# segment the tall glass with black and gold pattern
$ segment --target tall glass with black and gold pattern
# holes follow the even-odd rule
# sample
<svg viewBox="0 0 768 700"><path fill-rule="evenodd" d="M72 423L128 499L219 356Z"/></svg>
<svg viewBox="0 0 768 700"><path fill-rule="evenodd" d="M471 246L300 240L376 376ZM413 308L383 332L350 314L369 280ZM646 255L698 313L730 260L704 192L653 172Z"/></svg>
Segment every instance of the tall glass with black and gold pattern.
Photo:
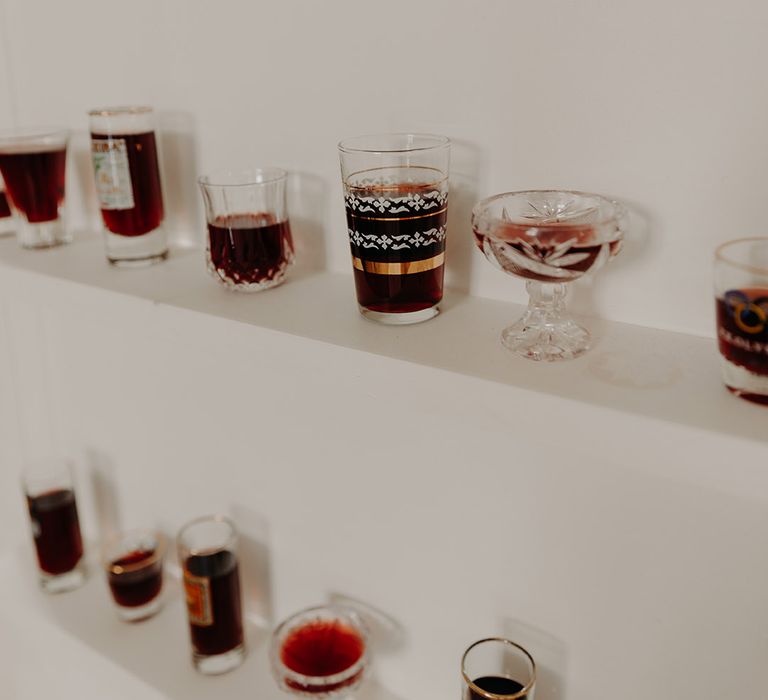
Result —
<svg viewBox="0 0 768 700"><path fill-rule="evenodd" d="M385 324L400 325L425 321L437 315L443 295L450 145L447 137L422 134L383 134L346 139L339 144L348 233L359 309L365 317Z"/></svg>

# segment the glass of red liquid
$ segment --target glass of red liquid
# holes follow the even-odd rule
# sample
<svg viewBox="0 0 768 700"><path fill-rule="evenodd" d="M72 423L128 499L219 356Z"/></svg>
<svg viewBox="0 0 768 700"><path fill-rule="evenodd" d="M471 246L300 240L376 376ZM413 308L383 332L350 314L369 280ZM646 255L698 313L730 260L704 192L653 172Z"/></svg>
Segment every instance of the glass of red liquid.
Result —
<svg viewBox="0 0 768 700"><path fill-rule="evenodd" d="M732 240L718 247L715 253L715 286L717 331L723 379L726 386L735 395L758 404L768 405L768 237Z"/></svg>
<svg viewBox="0 0 768 700"><path fill-rule="evenodd" d="M104 545L102 554L108 583L115 605L118 617L124 621L133 622L144 620L156 614L162 608L163 559L165 551L165 538L157 531L146 529L137 529L116 535Z"/></svg>
<svg viewBox="0 0 768 700"><path fill-rule="evenodd" d="M83 561L83 548L73 484L71 465L66 460L50 458L27 463L22 472L22 485L25 492L39 568L41 586L45 591L53 593L68 591L80 586L85 581L85 569Z"/></svg>
<svg viewBox="0 0 768 700"><path fill-rule="evenodd" d="M65 191L66 152L68 141L68 132L62 129L28 128L8 131L0 133L0 172L5 182L6 202L16 214L16 233L19 244L26 248L46 248L69 242L71 237L66 230L63 219Z"/></svg>
<svg viewBox="0 0 768 700"><path fill-rule="evenodd" d="M368 661L368 634L365 626L358 614L350 608L330 605L309 608L296 613L278 626L272 634L270 656L273 675L282 690L298 695L318 697L340 697L348 695L358 687L363 680Z"/></svg>
<svg viewBox="0 0 768 700"><path fill-rule="evenodd" d="M277 168L255 168L238 171L224 170L198 178L205 206L208 228L206 255L207 268L213 277L232 290L249 292L260 291L281 284L294 260L294 249L288 217L286 201L286 172Z"/></svg>
<svg viewBox="0 0 768 700"><path fill-rule="evenodd" d="M105 234L106 254L110 263L124 267L143 267L165 259L168 253L166 232L163 227L164 211L153 110L145 106L126 106L96 109L89 111L92 161Z"/></svg>
<svg viewBox="0 0 768 700"><path fill-rule="evenodd" d="M446 137L420 134L383 134L342 140L339 145L348 234L359 310L366 318L392 325L412 324L427 320L438 314L443 293L450 143Z"/></svg>
<svg viewBox="0 0 768 700"><path fill-rule="evenodd" d="M0 237L10 236L15 234L15 226L13 214L10 206L10 202L8 198L2 178L0 178Z"/></svg>
<svg viewBox="0 0 768 700"><path fill-rule="evenodd" d="M245 649L238 561L236 552L237 536L234 526L226 517L215 515L196 519L184 526L177 536L178 553L183 572L194 667L203 674L220 674L237 667L244 659Z"/></svg>
<svg viewBox="0 0 768 700"><path fill-rule="evenodd" d="M519 644L503 638L487 638L474 643L464 652L461 662L461 669L463 680L463 700L533 700L535 691L536 673L535 663L529 652Z"/></svg>
<svg viewBox="0 0 768 700"><path fill-rule="evenodd" d="M476 245L493 265L507 273L525 279L529 298L528 309L519 320L501 332L502 345L527 359L549 361L570 359L580 356L590 348L591 338L589 331L576 323L566 311L567 284L599 268L620 250L625 228L626 211L621 204L596 194L561 190L536 190L499 194L482 201L473 208L472 224Z"/></svg>

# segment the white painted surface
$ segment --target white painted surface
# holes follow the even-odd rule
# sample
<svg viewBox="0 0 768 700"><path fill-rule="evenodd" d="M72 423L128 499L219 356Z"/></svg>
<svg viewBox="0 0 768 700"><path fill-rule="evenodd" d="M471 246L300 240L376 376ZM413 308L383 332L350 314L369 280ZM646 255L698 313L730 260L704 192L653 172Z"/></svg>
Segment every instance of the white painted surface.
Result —
<svg viewBox="0 0 768 700"><path fill-rule="evenodd" d="M458 297L451 312L417 329L380 329L344 309L337 277L305 274L262 296L232 296L198 274L200 260L179 255L166 266L122 274L101 265L98 240L46 253L28 253L0 244L0 299L12 334L3 337L15 371L23 429L2 431L10 456L53 450L79 455L79 505L89 538L114 527L156 523L171 532L193 515L218 510L233 512L245 534L251 571L246 588L252 614L277 621L299 607L340 595L362 600L400 623L377 640L376 683L366 691L379 700L459 697L458 657L468 643L487 634L506 634L528 645L543 668L538 700L627 700L734 697L763 699L768 682L768 480L763 410L729 397L717 383L711 341L606 323L597 354L609 348L621 368L650 345L642 376L668 381L644 386L599 386L608 374L589 371L589 356L557 369L560 388L531 365L499 351L495 328L482 335L471 316L493 325L505 320L505 305ZM174 601L152 625L127 628L114 622L98 578L83 592L49 602L32 589L26 521L12 463L2 471L0 527L7 534L0 610L15 631L26 614L33 616L41 650L14 651L26 669L43 649L95 663L97 676L118 683L126 672L151 688L150 698L241 697L246 689L275 700L260 634L240 675L198 684L186 664L184 618ZM41 681L19 672L16 681L31 698ZM62 685L72 698L86 683L73 672ZM428 367L418 350L436 356L439 367ZM102 505L111 490L116 504L107 512ZM452 353L437 343L453 335ZM710 401L715 413L695 409ZM649 416L655 401L662 415Z"/></svg>
<svg viewBox="0 0 768 700"><path fill-rule="evenodd" d="M594 190L626 199L639 210L626 250L591 283L580 283L575 305L584 312L628 322L712 336L710 258L715 243L732 237L765 233L763 202L768 173L765 120L768 98L760 75L767 58L768 4L754 0L567 1L501 0L471 3L395 0L383 4L333 0L329 2L140 0L130 2L4 0L6 21L1 40L12 61L11 89L0 80L0 120L7 120L6 97L13 100L19 123L61 122L80 132L74 140L69 196L74 224L98 225L87 147L85 110L98 104L151 103L164 114L164 156L171 227L184 242L200 239L202 219L193 177L201 171L247 164L278 164L294 172L292 211L300 239L309 239L314 259L334 271L350 273L335 143L344 136L381 130L425 130L445 133L455 141L448 260L450 284L478 295L523 301L523 285L495 270L472 248L468 223L471 206L482 197L509 189L555 185Z"/></svg>

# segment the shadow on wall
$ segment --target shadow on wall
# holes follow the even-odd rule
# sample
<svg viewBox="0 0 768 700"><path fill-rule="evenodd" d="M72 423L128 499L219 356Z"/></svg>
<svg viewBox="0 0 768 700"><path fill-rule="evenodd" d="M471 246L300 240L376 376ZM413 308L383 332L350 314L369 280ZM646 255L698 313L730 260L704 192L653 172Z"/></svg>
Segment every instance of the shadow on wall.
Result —
<svg viewBox="0 0 768 700"><path fill-rule="evenodd" d="M300 278L325 270L326 266L326 238L325 223L327 215L328 197L328 185L319 175L298 171L293 171L288 174L287 187L288 211L295 248L296 262L294 270L289 274L293 277Z"/></svg>
<svg viewBox="0 0 768 700"><path fill-rule="evenodd" d="M68 158L75 173L75 182L66 184L67 189L65 201L69 225L77 229L82 228L89 232L97 232L101 230L102 222L99 203L96 192L91 152L91 145L90 132L83 130L71 131L68 149ZM79 216L72 216L78 210L77 203L82 209Z"/></svg>
<svg viewBox="0 0 768 700"><path fill-rule="evenodd" d="M565 643L552 635L514 618L503 618L501 627L502 636L523 646L533 656L537 669L537 677L535 693L536 700L566 700L565 685L565 680L567 676L567 649Z"/></svg>
<svg viewBox="0 0 768 700"><path fill-rule="evenodd" d="M203 241L204 231L202 204L197 185L197 146L195 118L191 112L175 111L161 111L156 113L156 120L165 211L165 224L170 245L180 247L200 247Z"/></svg>
<svg viewBox="0 0 768 700"><path fill-rule="evenodd" d="M483 153L479 146L468 141L451 139L451 148L450 188L448 214L448 230L446 260L446 287L466 293L470 291L471 281L472 257L474 253L474 243L471 228L471 212L478 199L480 173L485 171L485 161Z"/></svg>
<svg viewBox="0 0 768 700"><path fill-rule="evenodd" d="M103 542L119 532L123 529L117 483L117 473L113 460L105 453L90 447L86 452L86 466L92 492L98 537Z"/></svg>

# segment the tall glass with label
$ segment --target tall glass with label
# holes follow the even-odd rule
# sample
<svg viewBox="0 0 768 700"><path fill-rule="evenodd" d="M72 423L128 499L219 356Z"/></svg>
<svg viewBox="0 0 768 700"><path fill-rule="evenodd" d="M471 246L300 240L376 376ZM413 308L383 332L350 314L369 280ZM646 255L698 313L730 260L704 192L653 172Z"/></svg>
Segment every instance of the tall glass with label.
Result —
<svg viewBox="0 0 768 700"><path fill-rule="evenodd" d="M146 266L164 259L168 252L166 232L163 227L164 208L152 107L129 106L97 109L90 111L91 150L96 186L104 227L107 259L114 265L128 267Z"/></svg>
<svg viewBox="0 0 768 700"><path fill-rule="evenodd" d="M359 310L364 317L384 324L399 325L417 323L436 316L443 295L450 145L447 137L424 134L382 134L345 139L338 144L339 148L349 242Z"/></svg>
<svg viewBox="0 0 768 700"><path fill-rule="evenodd" d="M196 669L203 674L220 674L236 668L244 659L245 651L238 558L236 553L237 535L233 524L222 515L200 517L186 524L178 534L177 542L179 557L183 572L193 663Z"/></svg>
<svg viewBox="0 0 768 700"><path fill-rule="evenodd" d="M65 181L68 130L56 128L20 128L0 133L0 169L5 185L4 196L0 197L0 214L15 213L14 227L19 245L24 248L47 248L70 242L72 237L67 230L64 219ZM8 220L8 216L3 216L1 220Z"/></svg>
<svg viewBox="0 0 768 700"><path fill-rule="evenodd" d="M85 579L83 556L83 547L70 462L63 459L48 458L27 462L22 471L22 484L26 499L39 570L41 588L48 592L57 593L71 590L81 585Z"/></svg>

